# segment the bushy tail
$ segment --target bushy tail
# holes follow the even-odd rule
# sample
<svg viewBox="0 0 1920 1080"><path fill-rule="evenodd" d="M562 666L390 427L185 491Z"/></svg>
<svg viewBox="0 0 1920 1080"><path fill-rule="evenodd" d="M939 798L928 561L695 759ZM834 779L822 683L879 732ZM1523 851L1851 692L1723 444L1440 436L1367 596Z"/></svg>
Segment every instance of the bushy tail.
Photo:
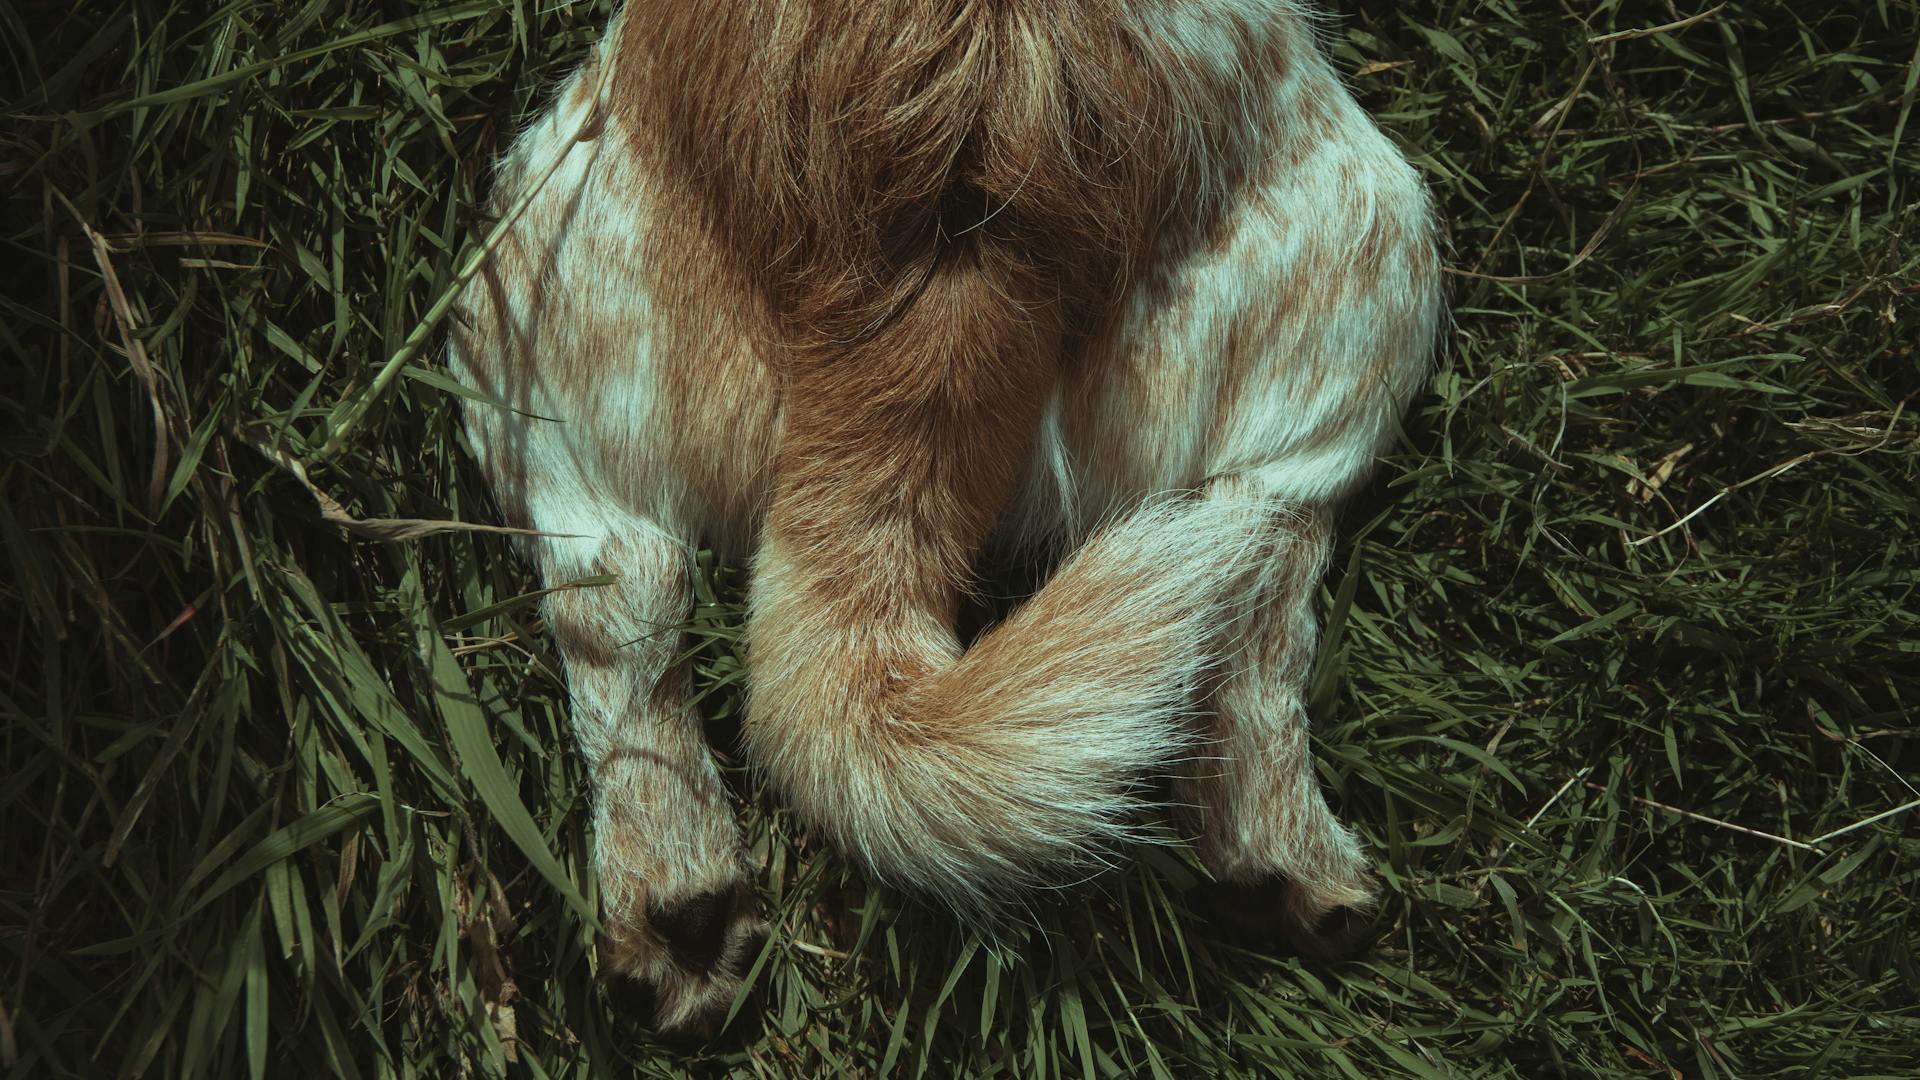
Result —
<svg viewBox="0 0 1920 1080"><path fill-rule="evenodd" d="M908 605L860 611L780 537L772 536L758 566L750 628L753 672L749 752L806 820L826 831L881 878L935 894L962 912L988 912L1024 891L1089 868L1128 836L1143 773L1167 765L1188 742L1184 717L1216 653L1220 626L1231 622L1253 562L1261 559L1272 519L1256 500L1216 495L1155 504L1102 531L1011 617L961 655L943 612Z"/></svg>

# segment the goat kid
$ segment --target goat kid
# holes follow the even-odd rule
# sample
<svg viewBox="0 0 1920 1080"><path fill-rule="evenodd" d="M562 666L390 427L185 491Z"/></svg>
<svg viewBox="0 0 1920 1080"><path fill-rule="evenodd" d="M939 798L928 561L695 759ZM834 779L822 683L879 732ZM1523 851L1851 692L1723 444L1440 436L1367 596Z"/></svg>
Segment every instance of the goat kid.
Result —
<svg viewBox="0 0 1920 1080"><path fill-rule="evenodd" d="M595 782L596 867L615 966L652 986L663 1028L707 1030L726 1012L762 928L737 832L678 658L696 544L752 561L746 754L782 799L871 870L975 916L1099 862L1129 837L1145 775L1167 771L1210 871L1234 890L1266 896L1268 930L1310 948L1331 914L1370 902L1370 867L1314 780L1302 699L1317 636L1311 601L1326 561L1336 504L1360 482L1426 370L1442 312L1435 222L1421 180L1349 95L1314 40L1316 14L1292 0L719 0L701 4L632 2L500 167L496 205L531 199L464 298L448 362L461 380L517 409L470 406L468 433L505 513L541 534L528 547L547 585L612 574L614 585L552 592L544 616L567 666L577 739ZM956 638L956 615L981 554L995 544L1047 550L1065 559L1041 591L969 647Z"/></svg>

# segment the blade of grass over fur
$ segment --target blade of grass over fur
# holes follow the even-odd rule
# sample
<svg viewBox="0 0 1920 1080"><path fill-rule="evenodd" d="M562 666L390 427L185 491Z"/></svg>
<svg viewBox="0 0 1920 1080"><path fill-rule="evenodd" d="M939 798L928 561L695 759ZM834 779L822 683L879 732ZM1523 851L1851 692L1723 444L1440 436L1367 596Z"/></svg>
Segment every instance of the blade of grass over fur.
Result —
<svg viewBox="0 0 1920 1080"><path fill-rule="evenodd" d="M511 228L533 203L548 180L564 165L568 155L557 155L532 182L471 253L398 350L375 375L368 388L335 410L329 437L316 454L322 461L338 452L366 414L413 359L419 355L491 253L501 244ZM606 86L616 66L606 61L601 68L599 79L578 120L570 146L596 138L604 123Z"/></svg>
<svg viewBox="0 0 1920 1080"><path fill-rule="evenodd" d="M1920 517L1919 188L1920 6L1908 0L1547 5L1361 1L1331 8L1319 31L1361 101L1425 174L1450 226L1453 322L1431 380L1340 529L1310 703L1318 775L1386 882L1380 946L1358 963L1315 968L1209 921L1205 875L1177 843L1033 906L983 940L928 905L872 884L758 789L739 755L745 567L701 555L684 649L772 931L719 1039L686 1045L653 1037L631 989L598 978L588 778L571 746L563 672L514 536L408 525L508 525L464 449L459 410L498 407L437 363L450 297L505 226L482 211L494 160L592 46L615 3L81 0L0 6L0 199L7 255L0 270L0 770L0 1074L10 1078L351 1076L932 1077L1908 1077L1920 1039L1920 823L1912 717L1920 714ZM338 520L401 524L369 543Z"/></svg>

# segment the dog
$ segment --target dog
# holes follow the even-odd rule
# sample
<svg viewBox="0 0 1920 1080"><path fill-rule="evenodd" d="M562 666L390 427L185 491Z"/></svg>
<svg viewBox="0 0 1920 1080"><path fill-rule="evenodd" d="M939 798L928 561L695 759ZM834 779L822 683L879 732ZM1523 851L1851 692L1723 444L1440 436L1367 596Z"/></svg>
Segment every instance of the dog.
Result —
<svg viewBox="0 0 1920 1080"><path fill-rule="evenodd" d="M510 222L462 299L447 359L455 377L499 403L466 406L473 452L549 588L543 618L567 668L576 738L595 785L595 863L613 967L652 987L662 1029L706 1032L726 1013L763 933L740 840L680 662L696 547L750 563L745 754L775 795L872 873L978 918L1106 861L1136 834L1144 778L1167 775L1204 864L1277 938L1309 943L1375 895L1368 859L1327 805L1312 772L1303 700L1318 631L1312 607L1340 502L1360 484L1428 370L1443 311L1437 220L1419 175L1353 99L1315 39L1318 14L1296 0L716 0L705 4L631 3L499 166L494 205ZM985 551L1049 552L1058 566L1036 594L966 647L954 628ZM615 579L601 588L559 588L591 574Z"/></svg>

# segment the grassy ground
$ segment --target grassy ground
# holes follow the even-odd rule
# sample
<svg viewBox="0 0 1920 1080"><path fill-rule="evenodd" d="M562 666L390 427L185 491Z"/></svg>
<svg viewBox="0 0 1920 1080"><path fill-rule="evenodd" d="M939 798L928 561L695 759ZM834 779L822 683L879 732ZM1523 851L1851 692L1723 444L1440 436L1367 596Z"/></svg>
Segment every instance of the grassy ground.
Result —
<svg viewBox="0 0 1920 1080"><path fill-rule="evenodd" d="M495 520L456 427L457 389L434 364L435 307L486 226L473 212L493 154L605 19L603 3L87 0L0 4L0 190L5 193L0 458L0 1065L9 1077L232 1075L1248 1076L1909 1076L1920 1055L1920 753L1909 722L1920 702L1920 472L1918 7L1911 1L1544 4L1368 1L1327 28L1357 91L1429 174L1450 219L1457 269L1450 347L1375 487L1349 514L1314 705L1324 778L1379 857L1393 929L1370 959L1325 971L1244 949L1186 910L1194 873L1182 852L1160 851L991 946L862 883L741 780L743 811L777 929L729 1034L710 1046L661 1046L636 1022L637 1002L596 981L584 781L565 732L563 688L524 570L500 535L373 519ZM695 628L717 727L737 708L732 575L716 567Z"/></svg>

